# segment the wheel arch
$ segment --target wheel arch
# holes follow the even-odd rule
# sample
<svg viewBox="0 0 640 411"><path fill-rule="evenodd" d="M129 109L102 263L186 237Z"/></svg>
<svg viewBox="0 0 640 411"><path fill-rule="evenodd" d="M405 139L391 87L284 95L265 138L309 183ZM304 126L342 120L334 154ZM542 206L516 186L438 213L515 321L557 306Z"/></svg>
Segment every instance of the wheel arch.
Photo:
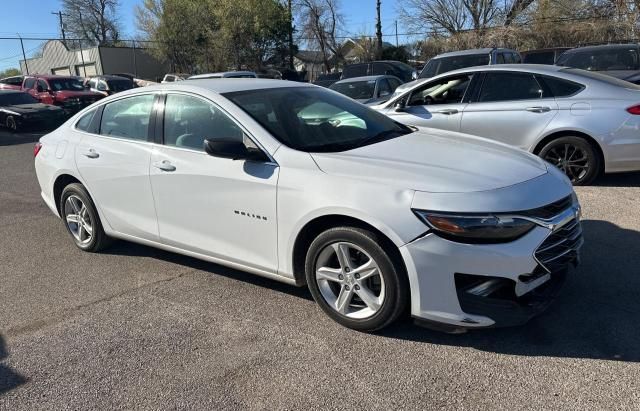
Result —
<svg viewBox="0 0 640 411"><path fill-rule="evenodd" d="M333 227L346 226L354 227L368 230L379 236L382 240L381 246L387 251L394 262L403 272L403 275L407 276L407 269L400 252L398 244L380 229L365 220L352 216L334 213L318 216L306 222L300 229L295 237L291 257L292 270L296 284L303 285L306 283L305 276L305 261L307 251L312 241L322 232Z"/></svg>
<svg viewBox="0 0 640 411"><path fill-rule="evenodd" d="M599 173L602 173L605 168L605 158L604 151L600 143L595 138L584 132L570 129L568 130L562 130L553 132L545 136L537 143L532 151L534 154L538 155L544 146L553 140L562 137L567 137L571 136L584 138L594 149L600 161L600 168Z"/></svg>
<svg viewBox="0 0 640 411"><path fill-rule="evenodd" d="M55 178L53 186L53 197L58 215L62 217L61 206L61 196L64 188L70 184L76 183L84 185L79 179L72 175L68 173L62 173Z"/></svg>

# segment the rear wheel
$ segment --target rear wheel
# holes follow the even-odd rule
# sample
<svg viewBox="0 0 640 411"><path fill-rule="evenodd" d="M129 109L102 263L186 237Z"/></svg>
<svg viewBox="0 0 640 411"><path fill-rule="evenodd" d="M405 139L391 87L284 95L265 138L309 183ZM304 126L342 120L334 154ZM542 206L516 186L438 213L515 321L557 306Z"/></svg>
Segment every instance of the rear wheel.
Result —
<svg viewBox="0 0 640 411"><path fill-rule="evenodd" d="M336 227L328 230L319 235L311 244L307 253L305 267L307 283L314 298L326 314L339 323L347 327L362 331L374 331L388 326L404 311L408 298L408 286L406 278L399 264L394 263L392 256L380 245L384 243L377 234L364 229L349 227Z"/></svg>
<svg viewBox="0 0 640 411"><path fill-rule="evenodd" d="M66 186L62 193L60 205L61 216L69 233L72 237L77 247L84 251L93 252L97 252L109 246L112 241L104 232L100 219L94 204L85 188L80 183L74 183Z"/></svg>
<svg viewBox="0 0 640 411"><path fill-rule="evenodd" d="M554 139L543 147L539 154L540 157L557 167L564 172L574 185L589 185L599 175L601 167L599 155L594 148L588 141L581 137L567 136Z"/></svg>

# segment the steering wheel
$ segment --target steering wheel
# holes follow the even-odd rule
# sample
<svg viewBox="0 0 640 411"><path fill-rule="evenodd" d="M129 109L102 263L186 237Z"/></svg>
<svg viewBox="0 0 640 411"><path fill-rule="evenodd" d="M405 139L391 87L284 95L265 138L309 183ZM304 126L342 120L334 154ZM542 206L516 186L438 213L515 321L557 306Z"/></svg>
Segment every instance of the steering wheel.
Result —
<svg viewBox="0 0 640 411"><path fill-rule="evenodd" d="M434 103L435 103L435 99L432 96L428 95L424 97L423 100L424 105L430 105Z"/></svg>

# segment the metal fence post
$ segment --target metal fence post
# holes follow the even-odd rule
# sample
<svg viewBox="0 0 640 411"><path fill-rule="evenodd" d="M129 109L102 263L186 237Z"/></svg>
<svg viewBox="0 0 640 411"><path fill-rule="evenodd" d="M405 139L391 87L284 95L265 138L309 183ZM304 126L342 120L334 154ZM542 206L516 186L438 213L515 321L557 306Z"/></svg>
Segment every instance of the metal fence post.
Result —
<svg viewBox="0 0 640 411"><path fill-rule="evenodd" d="M137 79L138 75L137 70L136 49L135 40L132 40L133 59L134 73L134 75Z"/></svg>

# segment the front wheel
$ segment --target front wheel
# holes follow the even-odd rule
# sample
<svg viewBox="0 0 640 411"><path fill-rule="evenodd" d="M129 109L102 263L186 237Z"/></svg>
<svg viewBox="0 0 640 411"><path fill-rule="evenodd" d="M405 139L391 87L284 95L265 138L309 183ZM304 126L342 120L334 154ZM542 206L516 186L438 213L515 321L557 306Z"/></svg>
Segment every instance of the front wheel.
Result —
<svg viewBox="0 0 640 411"><path fill-rule="evenodd" d="M390 325L404 311L408 298L408 282L399 262L395 262L391 255L380 245L385 243L377 234L367 230L351 227L336 227L321 233L311 244L307 253L305 265L307 283L314 298L326 314L339 323L347 327L361 331L375 331Z"/></svg>
<svg viewBox="0 0 640 411"><path fill-rule="evenodd" d="M592 145L582 137L567 136L554 139L543 147L539 154L540 157L557 167L571 180L572 184L577 186L590 184L599 175L601 166L599 157Z"/></svg>

